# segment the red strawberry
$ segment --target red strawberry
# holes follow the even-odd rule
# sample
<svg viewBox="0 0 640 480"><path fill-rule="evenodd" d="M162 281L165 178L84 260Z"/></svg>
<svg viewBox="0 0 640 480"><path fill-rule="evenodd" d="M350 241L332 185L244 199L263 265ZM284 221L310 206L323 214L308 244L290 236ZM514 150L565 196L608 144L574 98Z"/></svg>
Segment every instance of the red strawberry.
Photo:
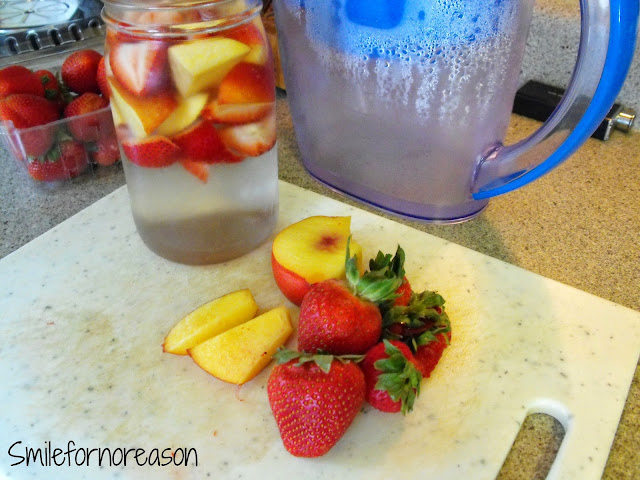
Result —
<svg viewBox="0 0 640 480"><path fill-rule="evenodd" d="M349 259L349 248L347 244L347 260L345 264L347 283L333 279L313 284L303 299L300 309L298 327L298 345L301 350L314 353L320 350L333 354L363 354L379 341L382 329L382 317L377 304L394 298L394 293L400 284L402 279L385 277L374 272L366 272L361 278L358 271L355 256Z"/></svg>
<svg viewBox="0 0 640 480"><path fill-rule="evenodd" d="M164 42L145 41L133 43L116 43L110 52L109 59L111 69L116 79L126 90L135 95L144 96L156 93L168 86L169 76L169 70L167 66L167 46Z"/></svg>
<svg viewBox="0 0 640 480"><path fill-rule="evenodd" d="M117 140L115 136L107 136L98 139L96 142L96 149L92 153L92 157L93 161L102 166L109 166L114 164L120 159L120 153Z"/></svg>
<svg viewBox="0 0 640 480"><path fill-rule="evenodd" d="M227 104L221 105L215 100L206 105L201 113L202 117L217 123L236 125L256 122L262 119L269 114L272 114L275 108L275 102L261 103L233 104Z"/></svg>
<svg viewBox="0 0 640 480"><path fill-rule="evenodd" d="M69 178L73 178L84 172L88 166L87 153L83 144L79 142L70 140L66 140L61 142L58 146L60 156L60 160L67 177Z"/></svg>
<svg viewBox="0 0 640 480"><path fill-rule="evenodd" d="M97 73L98 65L103 55L93 50L88 49L84 49L71 53L64 61L61 68L61 76L63 81L70 90L76 93L80 94L88 92L101 93L97 81Z"/></svg>
<svg viewBox="0 0 640 480"><path fill-rule="evenodd" d="M437 292L429 291L425 291L418 293L413 293L408 306L386 304L381 306L383 316L384 332L383 337L393 339L400 339L409 344L413 343L415 347L436 340L434 334L450 332L450 321L444 310L444 299Z"/></svg>
<svg viewBox="0 0 640 480"><path fill-rule="evenodd" d="M361 369L353 362L345 359L341 360L324 355L314 357L285 350L281 350L275 354L279 364L275 366L268 380L267 391L270 405L285 447L292 455L300 457L317 457L325 454L335 445L344 434L362 407L365 397L365 382Z"/></svg>
<svg viewBox="0 0 640 480"><path fill-rule="evenodd" d="M60 86L55 76L51 71L45 70L38 70L33 73L40 79L41 84L43 85L45 98L55 101L59 99L60 93Z"/></svg>
<svg viewBox="0 0 640 480"><path fill-rule="evenodd" d="M33 159L29 163L27 167L29 173L35 180L47 182L56 181L77 177L88 167L86 152L83 144L70 140L64 140L54 149L45 156Z"/></svg>
<svg viewBox="0 0 640 480"><path fill-rule="evenodd" d="M402 283L395 293L399 296L394 299L394 305L405 306L409 304L411 297L412 293L412 289L410 284L408 280L405 275Z"/></svg>
<svg viewBox="0 0 640 480"><path fill-rule="evenodd" d="M424 378L428 378L440 359L443 351L451 337L451 326L449 318L444 309L444 299L437 292L425 291L418 293L413 293L408 305L386 305L382 306L383 316L383 338L396 339L409 345L414 353L416 363Z"/></svg>
<svg viewBox="0 0 640 480"><path fill-rule="evenodd" d="M36 70L34 73L40 80L45 90L44 97L55 103L58 107L59 112L62 113L67 104L68 99L70 98L70 94L64 90L58 81L58 79L51 71L45 70Z"/></svg>
<svg viewBox="0 0 640 480"><path fill-rule="evenodd" d="M236 161L236 156L231 153L225 146L220 138L219 134L214 125L208 121L204 120L195 124L189 128L171 138L180 148L185 157L191 160L196 160L211 164L216 163L223 163L227 162L232 163Z"/></svg>
<svg viewBox="0 0 640 480"><path fill-rule="evenodd" d="M166 137L158 136L153 136L137 141L127 141L121 144L123 151L127 158L133 163L143 167L154 168L160 168L168 166L176 162L176 153L180 150L177 145Z"/></svg>
<svg viewBox="0 0 640 480"><path fill-rule="evenodd" d="M366 399L373 407L384 412L401 412L405 414L413 409L414 402L419 394L422 377L412 353L407 345L399 341L391 341L385 340L370 348L360 366L364 374L366 385Z"/></svg>
<svg viewBox="0 0 640 480"><path fill-rule="evenodd" d="M276 127L275 114L271 113L259 122L221 128L219 133L220 137L226 146L233 152L241 156L250 156L254 157L259 156L267 152L273 148L276 142Z"/></svg>
<svg viewBox="0 0 640 480"><path fill-rule="evenodd" d="M417 365L423 377L428 379L440 360L444 350L450 342L451 336L450 330L446 335L442 333L437 334L435 339L423 345L418 346L414 356Z"/></svg>
<svg viewBox="0 0 640 480"><path fill-rule="evenodd" d="M208 183L209 169L208 165L204 162L189 160L181 160L180 162L184 169L186 170L197 178L204 183Z"/></svg>
<svg viewBox="0 0 640 480"><path fill-rule="evenodd" d="M30 160L27 166L28 172L34 180L45 182L57 181L65 178L61 161L51 161L47 160L43 157L38 157Z"/></svg>
<svg viewBox="0 0 640 480"><path fill-rule="evenodd" d="M0 99L7 97L13 94L30 94L45 97L45 89L39 77L29 69L23 66L17 65L11 65L0 70Z"/></svg>
<svg viewBox="0 0 640 480"><path fill-rule="evenodd" d="M72 100L65 108L64 113L64 118L77 117L69 120L69 129L73 137L77 140L87 142L95 141L100 137L100 133L99 129L101 124L99 116L96 114L91 115L91 113L109 106L109 101L100 95L95 93L88 92L81 95Z"/></svg>
<svg viewBox="0 0 640 480"><path fill-rule="evenodd" d="M232 69L224 78L219 86L217 99L219 104L238 104L267 103L275 101L275 89L274 70L265 66L242 62Z"/></svg>
<svg viewBox="0 0 640 480"><path fill-rule="evenodd" d="M13 122L14 127L20 129L28 129L19 133L26 154L30 156L40 156L47 152L54 142L54 127L44 125L59 119L57 106L43 97L29 94L15 94L0 100L0 119L6 122ZM40 128L29 129L37 126L43 126Z"/></svg>
<svg viewBox="0 0 640 480"><path fill-rule="evenodd" d="M106 70L105 57L102 57L99 62L96 74L96 78L99 89L101 94L107 99L109 99L111 94L109 85L107 79L107 74Z"/></svg>

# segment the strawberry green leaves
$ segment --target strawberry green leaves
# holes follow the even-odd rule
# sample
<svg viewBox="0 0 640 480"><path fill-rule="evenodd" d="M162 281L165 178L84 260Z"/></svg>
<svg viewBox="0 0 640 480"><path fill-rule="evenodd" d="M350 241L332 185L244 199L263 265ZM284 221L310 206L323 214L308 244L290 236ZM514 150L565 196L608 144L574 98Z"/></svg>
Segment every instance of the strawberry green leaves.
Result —
<svg viewBox="0 0 640 480"><path fill-rule="evenodd" d="M378 270L371 270L364 273L361 277L357 267L357 256L351 257L349 248L350 238L348 238L346 251L346 261L345 268L347 281L353 293L357 296L365 299L377 304L380 304L388 300L393 300L396 295L396 291L402 283L402 277L398 277L394 274L389 274L390 270L386 267Z"/></svg>
<svg viewBox="0 0 640 480"><path fill-rule="evenodd" d="M420 395L420 387L422 376L419 370L405 356L397 347L391 344L388 340L384 340L385 352L388 357L378 360L373 365L382 372L378 377L375 387L378 390L383 390L388 392L392 400L401 402L401 412L405 414L412 411L415 400Z"/></svg>
<svg viewBox="0 0 640 480"><path fill-rule="evenodd" d="M332 363L334 359L344 363L349 362L347 361L360 362L364 357L364 355L334 355L322 352L313 354L304 352L299 352L282 347L274 354L273 358L276 360L277 364L284 364L296 359L297 361L294 366L300 366L306 363L311 362L315 363L324 373L329 373Z"/></svg>

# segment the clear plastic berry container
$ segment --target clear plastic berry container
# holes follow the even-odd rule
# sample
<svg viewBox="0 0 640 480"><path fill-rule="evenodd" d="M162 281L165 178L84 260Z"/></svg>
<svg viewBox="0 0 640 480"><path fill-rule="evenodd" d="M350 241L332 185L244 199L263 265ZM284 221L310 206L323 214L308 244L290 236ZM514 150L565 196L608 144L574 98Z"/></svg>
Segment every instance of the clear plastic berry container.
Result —
<svg viewBox="0 0 640 480"><path fill-rule="evenodd" d="M120 154L115 133L110 106L100 110L70 118L63 119L43 125L21 129L15 128L11 122L0 122L0 137L12 157L20 164L33 180L47 183L64 181L85 174L90 174L97 168L109 167L120 161ZM74 136L73 130L83 132L78 136Z"/></svg>
<svg viewBox="0 0 640 480"><path fill-rule="evenodd" d="M111 103L134 220L141 238L152 251L170 260L190 264L217 263L237 257L255 248L271 234L276 222L278 202L274 71L272 53L260 16L262 5L259 0L247 0L168 2L160 0L142 2L106 1L102 16L107 26L105 53L107 77L111 92Z"/></svg>
<svg viewBox="0 0 640 480"><path fill-rule="evenodd" d="M64 118L63 111L65 105L60 105L58 119L42 125L25 128L17 128L11 120L0 120L0 141L14 160L21 165L31 179L40 183L52 184L66 181L75 177L94 173L96 169L109 167L120 162L120 154L110 107L108 106L85 114ZM34 72L45 70L50 71L60 81L60 69L65 59L75 51L90 48L101 54L103 47L103 39L86 43L78 42L72 46L64 46L44 52L37 52L25 55L26 59L11 64L23 66ZM72 92L67 92L67 102L78 96ZM9 66L3 65L0 70Z"/></svg>

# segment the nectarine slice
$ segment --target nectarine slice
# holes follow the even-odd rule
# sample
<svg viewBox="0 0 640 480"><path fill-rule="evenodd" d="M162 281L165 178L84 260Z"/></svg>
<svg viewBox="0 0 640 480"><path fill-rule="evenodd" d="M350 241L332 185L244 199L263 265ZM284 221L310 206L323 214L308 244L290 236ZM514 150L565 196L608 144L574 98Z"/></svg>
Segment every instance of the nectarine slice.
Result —
<svg viewBox="0 0 640 480"><path fill-rule="evenodd" d="M247 45L229 38L213 37L189 42L183 42L170 47L168 51L170 67L175 85L182 96L187 96L204 90L219 85L225 75L249 53L250 49Z"/></svg>
<svg viewBox="0 0 640 480"><path fill-rule="evenodd" d="M280 306L208 340L187 351L196 363L207 372L220 379L233 384L241 384L245 383L253 378L268 365L277 349L285 343L293 331L289 312L286 307Z"/></svg>
<svg viewBox="0 0 640 480"><path fill-rule="evenodd" d="M162 351L180 355L187 355L187 350L211 338L252 319L258 311L258 307L249 289L244 289L230 293L204 304L187 315L174 326L165 339Z"/></svg>

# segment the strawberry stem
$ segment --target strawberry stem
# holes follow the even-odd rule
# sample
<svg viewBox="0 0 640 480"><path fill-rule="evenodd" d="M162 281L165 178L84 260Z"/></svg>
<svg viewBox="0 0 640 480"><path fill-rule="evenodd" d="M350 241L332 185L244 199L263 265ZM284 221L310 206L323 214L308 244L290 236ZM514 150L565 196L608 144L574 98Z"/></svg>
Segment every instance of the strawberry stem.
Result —
<svg viewBox="0 0 640 480"><path fill-rule="evenodd" d="M398 296L395 292L402 283L402 277L398 278L395 274L389 273L389 268L384 268L380 270L373 270L365 272L361 277L357 267L357 256L350 257L350 236L347 240L345 266L346 278L352 292L357 296L379 305Z"/></svg>
<svg viewBox="0 0 640 480"><path fill-rule="evenodd" d="M372 271L379 271L384 272L385 276L390 277L396 277L402 279L405 275L404 265L405 261L405 251L398 245L396 253L393 257L389 254L384 254L380 251L378 251L376 258L369 261L369 269Z"/></svg>
<svg viewBox="0 0 640 480"><path fill-rule="evenodd" d="M446 334L451 331L450 319L445 311L445 300L439 293L431 291L426 291L412 294L409 304L405 306L393 306L389 308L381 308L383 315L383 338L400 339L409 345L415 353L418 346L427 344L437 339L437 334Z"/></svg>
<svg viewBox="0 0 640 480"><path fill-rule="evenodd" d="M359 362L364 358L364 355L333 355L322 352L314 353L316 354L295 351L281 346L275 353L273 357L279 365L295 360L299 361L294 366L301 366L305 363L314 362L324 373L329 373L333 360L337 360L343 363L346 363L350 361Z"/></svg>

